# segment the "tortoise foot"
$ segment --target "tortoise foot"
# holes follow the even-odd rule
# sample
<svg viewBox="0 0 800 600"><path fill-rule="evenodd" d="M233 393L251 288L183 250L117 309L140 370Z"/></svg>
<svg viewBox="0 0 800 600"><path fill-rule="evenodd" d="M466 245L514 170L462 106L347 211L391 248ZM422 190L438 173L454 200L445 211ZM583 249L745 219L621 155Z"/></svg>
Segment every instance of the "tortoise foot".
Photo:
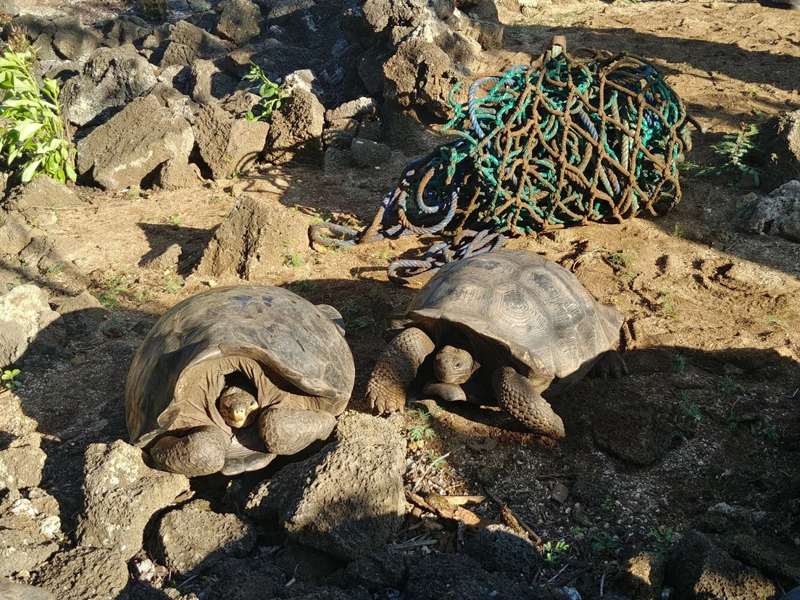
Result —
<svg viewBox="0 0 800 600"><path fill-rule="evenodd" d="M207 475L219 472L223 467L225 463L227 451L230 445L230 440L226 434L218 428L209 426L173 434L167 434L158 439L149 449L149 453L158 468L167 471L181 474L191 477Z"/></svg>
<svg viewBox="0 0 800 600"><path fill-rule="evenodd" d="M378 359L367 386L367 395L371 408L378 414L386 414L402 411L405 405L408 388L417 376L417 371L428 355L432 353L435 346L426 333L420 329L411 327L397 335Z"/></svg>
<svg viewBox="0 0 800 600"><path fill-rule="evenodd" d="M334 416L326 412L285 408L268 408L260 414L258 424L259 434L266 447L268 453L279 455L292 455L302 450L315 441L328 438L336 425L336 420Z"/></svg>
<svg viewBox="0 0 800 600"><path fill-rule="evenodd" d="M521 423L536 433L556 439L565 438L565 431L562 419L554 412L549 404L535 389L531 382L510 367L503 367L494 372L492 384L500 406Z"/></svg>

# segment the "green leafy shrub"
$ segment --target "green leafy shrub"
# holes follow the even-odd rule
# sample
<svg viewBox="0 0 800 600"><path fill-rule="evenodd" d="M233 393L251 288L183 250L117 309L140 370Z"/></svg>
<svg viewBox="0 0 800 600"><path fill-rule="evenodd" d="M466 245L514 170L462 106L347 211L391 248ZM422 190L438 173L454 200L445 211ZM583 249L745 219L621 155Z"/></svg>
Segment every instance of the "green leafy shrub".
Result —
<svg viewBox="0 0 800 600"><path fill-rule="evenodd" d="M760 133L758 125L752 123L743 127L737 134L726 134L719 143L712 145L712 149L722 162L721 164L701 168L697 171L697 175L722 175L731 173L749 177L755 186L760 185L761 172L752 163L759 151L754 138Z"/></svg>
<svg viewBox="0 0 800 600"><path fill-rule="evenodd" d="M0 59L0 158L8 169L18 174L20 181L24 183L29 181L37 174L42 173L60 182L77 179L74 167L74 150L67 137L61 116L59 102L59 88L56 80L44 79L41 87L31 72L35 57L31 50L17 52L7 48Z"/></svg>
<svg viewBox="0 0 800 600"><path fill-rule="evenodd" d="M271 116L272 112L280 107L282 102L287 96L285 90L278 84L270 80L258 65L251 63L251 67L248 73L244 76L244 80L254 82L257 86L257 93L260 99L257 105L244 116L248 120L260 120L267 121Z"/></svg>

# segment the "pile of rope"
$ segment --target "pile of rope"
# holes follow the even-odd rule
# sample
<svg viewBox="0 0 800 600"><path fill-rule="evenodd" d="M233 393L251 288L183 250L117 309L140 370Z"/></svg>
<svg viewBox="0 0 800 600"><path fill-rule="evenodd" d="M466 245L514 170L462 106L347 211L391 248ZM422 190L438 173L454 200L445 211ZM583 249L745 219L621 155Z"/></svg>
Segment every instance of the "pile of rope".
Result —
<svg viewBox="0 0 800 600"><path fill-rule="evenodd" d="M398 260L390 266L390 278L400 279L437 268L448 262L501 247L507 236L519 236L589 222L620 222L645 211L657 216L681 201L678 162L690 143L686 126L689 119L682 101L651 64L629 55L614 56L593 51L584 58L567 54L563 39L555 38L552 48L528 66L517 66L496 77L487 77L471 84L466 102L453 101L458 85L449 96L453 115L442 131L458 139L407 165L400 183L385 198L372 224L359 235L340 227L322 226L341 238L355 237L361 243L408 234L444 234L450 239L432 246L421 260ZM328 237L312 230L312 240L330 245L349 242Z"/></svg>

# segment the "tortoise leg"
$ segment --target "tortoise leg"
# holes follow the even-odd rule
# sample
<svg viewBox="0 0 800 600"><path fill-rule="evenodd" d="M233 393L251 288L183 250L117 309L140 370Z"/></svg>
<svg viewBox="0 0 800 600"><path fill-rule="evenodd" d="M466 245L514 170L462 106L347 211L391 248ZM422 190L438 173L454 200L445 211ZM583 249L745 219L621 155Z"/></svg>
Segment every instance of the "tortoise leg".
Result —
<svg viewBox="0 0 800 600"><path fill-rule="evenodd" d="M598 357L592 368L592 374L606 378L610 376L615 378L619 378L629 373L627 366L622 356L619 352L613 350L609 350Z"/></svg>
<svg viewBox="0 0 800 600"><path fill-rule="evenodd" d="M302 450L315 441L328 438L336 425L336 418L329 413L322 411L315 411L302 409L277 407L264 409L259 415L258 424L259 434L266 447L268 453L279 455L292 455Z"/></svg>
<svg viewBox="0 0 800 600"><path fill-rule="evenodd" d="M517 373L512 367L500 367L493 373L492 385L500 405L515 418L531 430L546 436L558 439L565 437L565 431L562 419L554 412L549 404L536 390L530 380Z"/></svg>
<svg viewBox="0 0 800 600"><path fill-rule="evenodd" d="M208 475L219 472L223 468L226 458L226 453L231 443L229 437L222 431L215 427L208 426L198 428L179 435L173 435L167 434L158 439L149 449L150 456L160 469L175 473L183 474L189 477Z"/></svg>
<svg viewBox="0 0 800 600"><path fill-rule="evenodd" d="M427 334L420 329L411 327L397 335L378 359L367 385L367 395L371 408L379 414L386 414L403 410L406 399L407 389L416 377L419 368L426 358L435 348L434 344Z"/></svg>
<svg viewBox="0 0 800 600"><path fill-rule="evenodd" d="M444 383L432 383L425 386L423 390L424 393L441 399L448 402L464 402L468 400L466 393L460 385Z"/></svg>

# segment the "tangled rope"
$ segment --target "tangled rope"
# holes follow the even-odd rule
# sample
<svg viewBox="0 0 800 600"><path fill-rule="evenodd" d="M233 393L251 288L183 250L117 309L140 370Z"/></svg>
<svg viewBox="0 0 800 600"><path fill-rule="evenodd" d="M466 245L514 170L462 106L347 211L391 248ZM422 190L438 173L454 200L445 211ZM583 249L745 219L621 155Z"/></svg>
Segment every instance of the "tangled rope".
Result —
<svg viewBox="0 0 800 600"><path fill-rule="evenodd" d="M466 103L453 101L457 85L449 96L453 114L442 130L459 138L408 164L398 185L384 199L371 225L361 232L324 223L311 231L311 240L328 245L348 245L407 235L443 234L451 238L432 246L421 260L398 260L388 268L392 280L439 268L443 264L500 247L508 236L518 236L590 222L621 222L645 211L658 216L681 200L678 161L690 144L686 124L691 121L681 100L653 66L633 56L592 52L584 59L567 54L563 38L556 37L551 48L529 66L515 66L499 76L479 79L470 86ZM340 238L333 239L321 233L326 229Z"/></svg>

